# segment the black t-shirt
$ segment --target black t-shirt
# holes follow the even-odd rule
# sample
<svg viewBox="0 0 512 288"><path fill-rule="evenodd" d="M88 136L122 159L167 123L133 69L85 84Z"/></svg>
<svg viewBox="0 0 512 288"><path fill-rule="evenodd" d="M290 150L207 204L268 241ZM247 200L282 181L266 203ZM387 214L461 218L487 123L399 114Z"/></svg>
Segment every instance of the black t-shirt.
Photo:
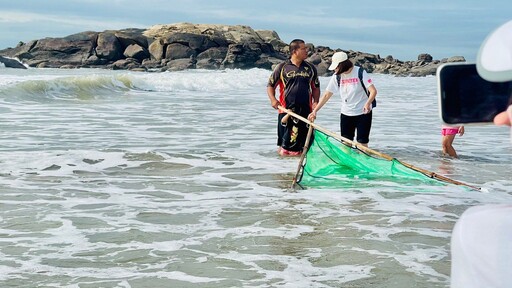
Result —
<svg viewBox="0 0 512 288"><path fill-rule="evenodd" d="M276 67L270 77L268 82L268 86L277 87L279 91L279 100L282 106L294 110L294 108L298 108L300 110L309 110L312 102L312 89L320 87L317 71L315 67L307 61L303 61L299 67L295 66L289 59Z"/></svg>

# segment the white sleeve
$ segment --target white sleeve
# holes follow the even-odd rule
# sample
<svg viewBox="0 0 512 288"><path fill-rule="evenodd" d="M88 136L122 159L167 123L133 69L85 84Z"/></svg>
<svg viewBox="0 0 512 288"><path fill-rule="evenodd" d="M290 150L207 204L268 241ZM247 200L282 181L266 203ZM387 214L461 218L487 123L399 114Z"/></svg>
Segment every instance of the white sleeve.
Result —
<svg viewBox="0 0 512 288"><path fill-rule="evenodd" d="M330 92L334 94L339 93L339 88L336 77L336 74L334 74L330 79L328 85L326 89L326 91Z"/></svg>
<svg viewBox="0 0 512 288"><path fill-rule="evenodd" d="M363 70L363 74L362 76L365 87L370 87L368 86L374 85L373 81L369 75L366 71L367 70ZM358 69L363 69L361 68L360 68Z"/></svg>

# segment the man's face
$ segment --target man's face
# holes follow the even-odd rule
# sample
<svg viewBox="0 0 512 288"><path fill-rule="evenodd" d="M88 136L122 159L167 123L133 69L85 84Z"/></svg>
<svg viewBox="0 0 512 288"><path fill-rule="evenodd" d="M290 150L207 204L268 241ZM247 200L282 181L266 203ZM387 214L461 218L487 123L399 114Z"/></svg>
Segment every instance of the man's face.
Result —
<svg viewBox="0 0 512 288"><path fill-rule="evenodd" d="M308 51L306 45L304 43L300 43L299 46L299 47L295 52L298 58L302 59L303 60L307 59L308 55Z"/></svg>

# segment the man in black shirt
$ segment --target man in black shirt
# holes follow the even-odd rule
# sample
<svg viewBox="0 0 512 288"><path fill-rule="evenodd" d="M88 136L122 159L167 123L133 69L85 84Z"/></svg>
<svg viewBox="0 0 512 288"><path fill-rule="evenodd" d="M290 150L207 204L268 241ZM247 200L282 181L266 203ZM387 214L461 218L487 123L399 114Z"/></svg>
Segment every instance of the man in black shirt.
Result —
<svg viewBox="0 0 512 288"><path fill-rule="evenodd" d="M272 107L275 109L280 105L306 118L318 102L320 93L320 85L316 68L310 63L304 60L309 56L304 40L296 39L290 43L289 48L291 56L290 58L276 66L268 81L267 92ZM277 144L279 148L278 152L282 155L288 155L293 156L298 155L302 152L305 142L308 129L306 123L292 117L285 117L285 112L279 111L278 120L278 139ZM276 97L276 89L279 89L279 101Z"/></svg>

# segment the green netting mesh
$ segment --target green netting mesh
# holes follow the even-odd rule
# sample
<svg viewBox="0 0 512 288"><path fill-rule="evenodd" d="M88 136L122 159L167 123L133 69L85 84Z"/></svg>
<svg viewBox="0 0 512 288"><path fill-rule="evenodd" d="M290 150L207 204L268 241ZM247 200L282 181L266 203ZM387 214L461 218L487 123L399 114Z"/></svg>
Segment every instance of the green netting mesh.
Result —
<svg viewBox="0 0 512 288"><path fill-rule="evenodd" d="M362 186L361 180L373 180L371 181L364 181L365 185L382 185L386 182L397 182L414 185L426 184L433 185L443 185L444 183L431 178L421 173L407 167L396 160L388 160L371 156L355 148L350 147L331 137L315 129L313 140L306 155L305 162L302 172L302 177L298 183L303 186L314 187L322 186L329 187L345 187Z"/></svg>

